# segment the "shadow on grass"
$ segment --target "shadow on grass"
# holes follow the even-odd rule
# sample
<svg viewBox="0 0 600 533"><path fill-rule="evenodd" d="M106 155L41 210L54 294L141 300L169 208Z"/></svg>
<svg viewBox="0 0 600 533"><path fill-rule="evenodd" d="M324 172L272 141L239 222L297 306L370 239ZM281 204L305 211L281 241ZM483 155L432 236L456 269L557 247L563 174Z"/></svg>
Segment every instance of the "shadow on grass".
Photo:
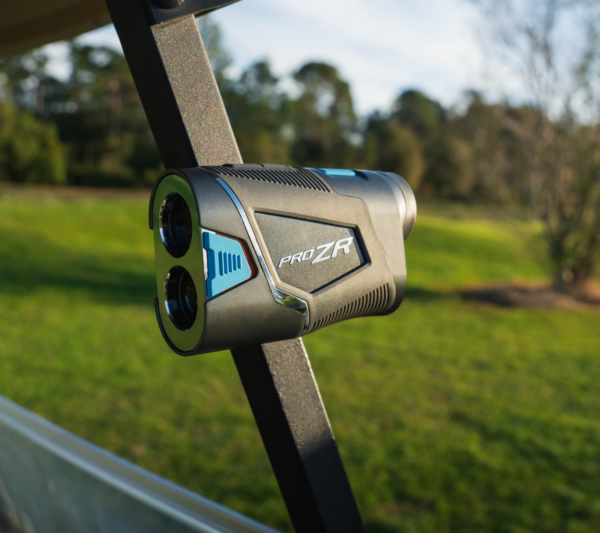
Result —
<svg viewBox="0 0 600 533"><path fill-rule="evenodd" d="M88 296L99 301L138 305L143 304L151 305L156 292L153 261L132 254L128 255L102 254L100 245L97 253L79 252L73 249L38 240L34 245L29 246L19 239L3 236L0 246L0 293L16 297L47 289L58 290L67 294Z"/></svg>
<svg viewBox="0 0 600 533"><path fill-rule="evenodd" d="M431 301L444 299L448 299L457 298L456 293L450 292L444 292L427 289L423 287L413 286L408 286L405 294L405 298L413 300L426 301Z"/></svg>

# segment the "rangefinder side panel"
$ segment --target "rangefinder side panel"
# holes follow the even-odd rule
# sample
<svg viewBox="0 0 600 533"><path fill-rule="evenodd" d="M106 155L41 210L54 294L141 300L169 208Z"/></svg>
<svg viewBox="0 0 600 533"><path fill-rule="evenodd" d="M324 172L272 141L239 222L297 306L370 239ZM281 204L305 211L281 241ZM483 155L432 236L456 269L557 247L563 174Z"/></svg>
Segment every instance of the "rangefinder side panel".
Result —
<svg viewBox="0 0 600 533"><path fill-rule="evenodd" d="M366 263L357 234L354 228L277 215L255 212L254 216L278 277L282 282L308 293L314 293L362 266Z"/></svg>
<svg viewBox="0 0 600 533"><path fill-rule="evenodd" d="M286 183L237 176L238 165L231 167L213 167L209 170L220 176L238 196L250 220L262 248L268 251L269 270L276 276L278 287L307 301L310 309L310 325L306 332L316 331L324 321L330 323L354 316L383 313L395 302L396 290L391 269L375 229L367 206L362 199L340 195L333 190L315 172L310 172L312 179L319 180L320 186L303 186L294 182ZM279 275L281 258L272 255L256 218L265 215L277 216L337 227L351 229L365 259L364 264L350 273L312 293L305 291L286 282ZM304 245L302 234L287 235L291 250L297 249L295 253L301 252ZM330 260L326 266L335 270L336 261ZM312 245L316 247L329 243L316 241ZM262 177L258 168L254 173ZM250 166L242 165L244 170Z"/></svg>

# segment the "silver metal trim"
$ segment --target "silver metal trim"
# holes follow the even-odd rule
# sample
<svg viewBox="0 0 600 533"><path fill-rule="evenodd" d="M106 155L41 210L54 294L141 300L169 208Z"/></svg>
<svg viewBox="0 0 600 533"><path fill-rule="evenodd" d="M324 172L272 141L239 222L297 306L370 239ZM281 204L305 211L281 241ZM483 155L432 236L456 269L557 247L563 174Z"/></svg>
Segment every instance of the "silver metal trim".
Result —
<svg viewBox="0 0 600 533"><path fill-rule="evenodd" d="M304 316L304 326L301 335L304 335L308 329L310 321L310 312L308 304L305 300L285 292L277 288L270 272L263 254L256 237L245 211L241 203L233 191L224 180L218 177L214 179L220 184L231 199L236 207L248 234L252 245L257 256L261 267L276 302L297 312Z"/></svg>
<svg viewBox="0 0 600 533"><path fill-rule="evenodd" d="M48 452L58 457L82 471L150 507L201 533L277 533L277 531L179 486L126 461L80 438L25 409L0 395L0 425L18 434Z"/></svg>
<svg viewBox="0 0 600 533"><path fill-rule="evenodd" d="M207 281L209 276L208 267L208 261L207 252L205 248L204 247L204 234L207 233L211 234L215 234L215 232L201 228L202 248L203 259L204 271L204 279L205 283ZM209 300L207 297L207 301Z"/></svg>

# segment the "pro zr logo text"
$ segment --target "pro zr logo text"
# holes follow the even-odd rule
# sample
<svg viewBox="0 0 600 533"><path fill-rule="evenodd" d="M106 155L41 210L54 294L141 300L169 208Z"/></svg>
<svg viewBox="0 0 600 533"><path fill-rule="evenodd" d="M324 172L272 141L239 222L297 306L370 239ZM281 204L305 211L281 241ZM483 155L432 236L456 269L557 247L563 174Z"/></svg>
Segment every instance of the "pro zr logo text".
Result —
<svg viewBox="0 0 600 533"><path fill-rule="evenodd" d="M278 269L287 264L292 265L297 262L298 263L309 261L313 264L325 261L336 257L338 253L343 251L344 254L350 254L350 248L353 244L353 237L349 237L318 246L315 248L294 254L282 257L278 265Z"/></svg>

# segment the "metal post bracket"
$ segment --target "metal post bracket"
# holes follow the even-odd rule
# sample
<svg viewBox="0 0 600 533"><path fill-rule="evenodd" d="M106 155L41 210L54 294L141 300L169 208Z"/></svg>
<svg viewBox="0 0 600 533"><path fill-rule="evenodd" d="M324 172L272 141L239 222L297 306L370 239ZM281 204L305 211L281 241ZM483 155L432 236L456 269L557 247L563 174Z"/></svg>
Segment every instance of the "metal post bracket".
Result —
<svg viewBox="0 0 600 533"><path fill-rule="evenodd" d="M193 15L197 16L206 14L210 12L240 1L241 0L145 0L150 18L153 25L166 22L189 15Z"/></svg>

